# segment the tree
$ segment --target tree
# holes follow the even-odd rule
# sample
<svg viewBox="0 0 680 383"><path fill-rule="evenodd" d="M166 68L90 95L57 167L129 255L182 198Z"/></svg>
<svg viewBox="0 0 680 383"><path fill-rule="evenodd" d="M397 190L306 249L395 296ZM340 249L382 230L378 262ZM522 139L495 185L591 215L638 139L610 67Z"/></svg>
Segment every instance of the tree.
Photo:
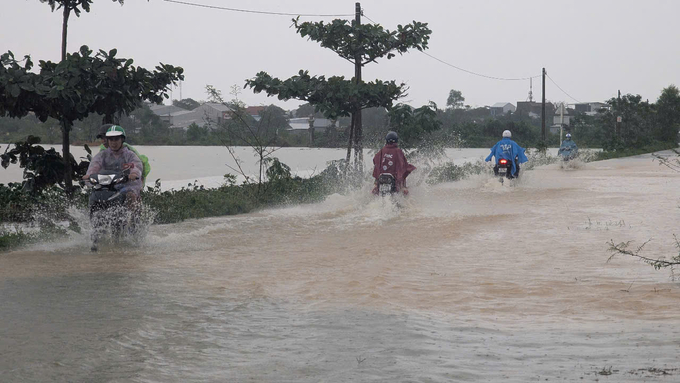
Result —
<svg viewBox="0 0 680 383"><path fill-rule="evenodd" d="M297 33L319 43L323 47L330 49L355 66L355 77L350 80L335 76L331 77L326 80L324 76L312 77L305 71L301 70L298 75L283 81L271 77L265 72L258 73L255 78L245 83L256 92L265 91L269 96L278 95L279 99L286 100L293 98L306 101L315 106L316 111L322 111L327 118L336 119L340 116L352 116L348 147L348 163L352 146L355 151L355 163L359 169L362 163L362 129L361 110L370 107L381 107L390 108L393 102L404 95L406 89L404 84L397 85L394 81L384 82L377 80L368 84L361 79L361 67L382 58L392 59L397 53L402 54L413 48L420 50L427 49L431 32L426 23L414 22L405 26L399 25L396 31L387 30L376 24L360 24L358 16L356 20L351 21L336 19L329 23L319 22L299 22L299 18L293 20Z"/></svg>
<svg viewBox="0 0 680 383"><path fill-rule="evenodd" d="M173 105L186 110L192 110L202 105L198 102L190 98L185 98L187 99L178 100L174 100L172 101L172 105Z"/></svg>
<svg viewBox="0 0 680 383"><path fill-rule="evenodd" d="M208 136L209 132L208 128L199 126L195 123L193 123L187 127L186 135L187 141L197 143L201 143Z"/></svg>
<svg viewBox="0 0 680 383"><path fill-rule="evenodd" d="M72 186L71 157L69 145L69 134L74 121L83 119L92 113L111 117L115 113L130 113L144 100L159 103L168 97L169 86L183 79L183 68L161 63L153 72L143 68L133 66L133 60L116 58L116 49L106 52L100 50L95 56L87 46L82 46L79 52L67 55L60 63L40 60L40 74L31 72L33 64L29 56L25 56L23 67L14 57L11 51L0 56L0 116L23 117L32 111L37 118L44 122L50 117L60 121L63 135L63 156L65 163L65 187L69 190Z"/></svg>
<svg viewBox="0 0 680 383"><path fill-rule="evenodd" d="M462 95L462 92L457 90L451 89L449 93L449 95L447 99L447 107L455 109L459 109L464 107L464 103L465 99Z"/></svg>
<svg viewBox="0 0 680 383"><path fill-rule="evenodd" d="M404 95L406 85L402 84L397 85L394 81L384 82L377 80L373 82L363 82L356 84L350 80L345 80L343 76L334 76L327 79L323 76L313 77L306 71L301 70L298 75L283 81L272 77L265 72L261 72L253 79L247 80L246 85L252 88L255 92L266 91L270 96L277 95L279 99L284 100L297 99L306 101L315 106L327 118L336 120L340 117L353 116L364 108L379 107L391 107L393 102ZM357 148L355 144L355 160L360 161L361 155L356 153ZM347 161L349 162L351 144L348 148ZM355 118L351 122L355 124Z"/></svg>
<svg viewBox="0 0 680 383"><path fill-rule="evenodd" d="M257 186L258 192L264 192L263 185L265 178L266 167L272 160L271 155L278 149L276 145L278 138L277 129L271 124L280 124L277 115L281 115L282 109L272 105L264 110L258 122L246 112L245 104L237 99L227 102L223 99L220 91L209 84L206 89L210 101L225 105L230 109L228 118L218 124L217 129L212 130L220 138L234 160L237 168L230 168L243 176L246 183L251 183L250 176L244 172L241 166L241 161L236 154L233 148L233 144L250 146L258 159L259 170Z"/></svg>
<svg viewBox="0 0 680 383"><path fill-rule="evenodd" d="M440 129L442 124L437 115L437 106L433 101L428 104L417 109L405 104L398 104L387 113L390 121L390 127L399 134L400 140L400 147L407 148L413 148L423 139L425 135Z"/></svg>
<svg viewBox="0 0 680 383"><path fill-rule="evenodd" d="M680 92L675 85L670 85L662 90L661 94L657 101L656 105L658 128L658 136L661 141L676 143L678 138L678 133L680 130Z"/></svg>
<svg viewBox="0 0 680 383"><path fill-rule="evenodd" d="M605 137L603 144L604 150L617 150L625 148L642 147L651 143L654 139L654 112L653 107L649 102L643 101L640 95L625 94L619 98L613 98L607 101L611 107L598 116L597 123L600 125ZM617 117L622 117L622 123L617 123Z"/></svg>
<svg viewBox="0 0 680 383"><path fill-rule="evenodd" d="M78 18L83 10L89 13L92 0L39 0L43 3L48 3L54 13L54 9L62 9L62 30L61 53L61 58L63 61L66 57L67 47L67 40L68 20L72 11ZM111 0L114 2L118 2L123 6L124 0Z"/></svg>
<svg viewBox="0 0 680 383"><path fill-rule="evenodd" d="M316 118L320 118L324 117L323 113L316 111L316 110L315 106L308 103L307 103L300 105L296 111L295 112L295 117L299 118L308 117L312 115Z"/></svg>
<svg viewBox="0 0 680 383"><path fill-rule="evenodd" d="M272 104L273 105L266 106L263 110L259 112L260 120L263 126L274 131L274 134L277 136L279 131L283 131L289 127L289 120L287 117L287 113L281 108L277 106Z"/></svg>

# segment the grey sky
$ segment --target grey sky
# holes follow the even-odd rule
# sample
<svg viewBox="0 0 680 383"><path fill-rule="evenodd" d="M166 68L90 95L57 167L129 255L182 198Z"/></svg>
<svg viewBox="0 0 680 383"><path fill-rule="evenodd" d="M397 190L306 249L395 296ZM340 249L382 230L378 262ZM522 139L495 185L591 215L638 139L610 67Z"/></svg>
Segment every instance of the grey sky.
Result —
<svg viewBox="0 0 680 383"><path fill-rule="evenodd" d="M680 10L680 0L574 0L570 1L524 0L407 1L403 0L365 0L360 3L367 17L389 29L415 20L428 23L433 32L427 53L456 66L489 76L514 78L539 75L543 66L557 84L578 101L601 101L615 96L618 89L623 93L636 93L651 101L656 100L663 88L671 84L680 85L680 25L677 20ZM285 79L306 68L313 74L353 76L353 65L316 43L299 37L291 27L291 17L243 13L193 7L157 0L126 0L124 7L109 0L95 0L91 11L69 21L68 50L72 52L85 43L93 49L118 49L120 57L133 58L136 65L152 68L160 61L185 68L182 96L201 100L206 98L204 90L206 84L214 85L228 97L231 85L242 85L261 70ZM364 67L364 79L402 80L411 88L403 101L418 106L432 100L444 108L449 89L461 90L468 105L479 106L502 102L525 101L529 90L529 81L497 81L475 76L449 67L417 51ZM62 15L37 0L3 0L3 10L0 14L0 52L11 50L18 56L30 54L35 61L42 59L59 60ZM226 7L277 12L323 14L353 14L355 1L285 0L184 0L189 2ZM245 90L238 97L250 105L275 103L289 110L300 102L284 102ZM546 83L546 99L554 101L576 102L561 91L548 79ZM533 80L534 99L541 99L541 77ZM174 89L172 98L179 98L179 89ZM303 20L332 20L327 17Z"/></svg>

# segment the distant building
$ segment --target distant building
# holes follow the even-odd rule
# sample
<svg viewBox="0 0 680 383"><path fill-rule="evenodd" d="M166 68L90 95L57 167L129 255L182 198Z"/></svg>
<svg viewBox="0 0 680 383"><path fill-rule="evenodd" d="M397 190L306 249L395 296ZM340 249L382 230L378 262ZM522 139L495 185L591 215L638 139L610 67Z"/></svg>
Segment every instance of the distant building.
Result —
<svg viewBox="0 0 680 383"><path fill-rule="evenodd" d="M149 109L155 114L159 116L162 121L169 122L172 114L181 111L185 111L185 109L172 105L167 105L149 104Z"/></svg>
<svg viewBox="0 0 680 383"><path fill-rule="evenodd" d="M207 121L205 121L202 114L194 111L187 110L183 110L174 113L170 115L169 123L171 128L180 128L186 130L191 124L195 124L201 127L207 125Z"/></svg>
<svg viewBox="0 0 680 383"><path fill-rule="evenodd" d="M148 105L153 113L159 116L161 120L168 123L171 128L180 128L186 130L191 124L195 124L199 126L204 126L210 123L220 123L230 118L229 111L229 107L220 103L205 103L192 110L187 110L171 105Z"/></svg>
<svg viewBox="0 0 680 383"><path fill-rule="evenodd" d="M509 112L514 113L516 109L516 107L512 104L511 103L499 102L500 103L496 103L490 107L490 115L493 116L497 116L504 115Z"/></svg>
<svg viewBox="0 0 680 383"><path fill-rule="evenodd" d="M220 123L231 118L230 111L232 110L227 106L220 103L214 103L208 102L192 110L192 112L199 113L202 117L204 121L212 123Z"/></svg>
<svg viewBox="0 0 680 383"><path fill-rule="evenodd" d="M521 116L528 116L532 118L541 118L542 108L542 104L539 102L521 101L517 101L517 107L515 113ZM545 106L546 116L546 121L550 121L553 117L555 113L555 107L551 102L546 102Z"/></svg>
<svg viewBox="0 0 680 383"><path fill-rule="evenodd" d="M245 112L255 119L255 121L259 121L261 118L261 112L267 107L265 106L249 106L245 108Z"/></svg>
<svg viewBox="0 0 680 383"><path fill-rule="evenodd" d="M289 120L289 126L290 126L287 130L292 133L304 133L309 131L309 117L304 118L293 118ZM314 118L314 128L315 132L323 133L328 128L332 125L332 121L328 119L324 118Z"/></svg>
<svg viewBox="0 0 680 383"><path fill-rule="evenodd" d="M594 115L598 114L601 109L608 109L609 105L605 103L599 102L591 102L587 103L579 103L575 104L575 109L576 113L582 113L588 115Z"/></svg>

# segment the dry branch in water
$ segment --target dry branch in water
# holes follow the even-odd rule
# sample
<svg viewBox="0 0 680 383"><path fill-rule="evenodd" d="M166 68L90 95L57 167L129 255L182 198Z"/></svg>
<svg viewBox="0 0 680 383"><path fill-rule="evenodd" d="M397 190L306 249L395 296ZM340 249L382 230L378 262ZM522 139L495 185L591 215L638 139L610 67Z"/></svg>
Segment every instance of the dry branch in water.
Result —
<svg viewBox="0 0 680 383"><path fill-rule="evenodd" d="M669 267L673 268L675 266L680 264L680 254L668 260L660 258L655 259L644 256L640 254L644 246L652 240L650 238L634 250L630 250L629 248L632 241L623 242L616 244L611 239L608 243L610 246L609 251L613 253L608 259L607 263L615 256L621 254L635 257L654 267L655 269L659 269ZM675 243L677 248L680 249L680 243L674 234Z"/></svg>

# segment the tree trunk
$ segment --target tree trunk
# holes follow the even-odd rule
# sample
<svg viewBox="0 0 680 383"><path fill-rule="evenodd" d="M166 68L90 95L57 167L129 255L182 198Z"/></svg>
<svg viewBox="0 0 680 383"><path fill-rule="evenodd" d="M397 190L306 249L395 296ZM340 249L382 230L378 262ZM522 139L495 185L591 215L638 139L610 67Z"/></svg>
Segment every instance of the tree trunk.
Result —
<svg viewBox="0 0 680 383"><path fill-rule="evenodd" d="M362 110L360 106L358 106L353 115L355 120L354 127L355 170L360 174L363 173L362 126ZM362 71L361 71L363 64L361 60L361 54L357 52L354 57L355 69L355 80L358 87L362 82ZM357 28L361 25L361 7L358 1L355 5L355 24Z"/></svg>
<svg viewBox="0 0 680 383"><path fill-rule="evenodd" d="M69 0L64 4L63 17L62 34L61 57L62 61L66 59L67 39L68 21L71 9Z"/></svg>
<svg viewBox="0 0 680 383"><path fill-rule="evenodd" d="M66 191L68 195L71 195L73 186L72 179L72 171L70 157L71 159L69 133L70 129L70 125L65 119L62 123L62 151L64 163L65 175L64 182ZM63 17L62 34L61 59L63 62L66 58L68 22L70 11L70 2L66 1L64 5Z"/></svg>
<svg viewBox="0 0 680 383"><path fill-rule="evenodd" d="M70 127L66 121L62 121L62 149L63 155L65 176L64 180L66 192L70 194L73 186L71 162L71 156L69 142L69 135Z"/></svg>
<svg viewBox="0 0 680 383"><path fill-rule="evenodd" d="M354 130L354 139L355 161L354 165L355 169L358 173L363 173L363 158L362 135L362 110L360 109L355 112L356 120Z"/></svg>
<svg viewBox="0 0 680 383"><path fill-rule="evenodd" d="M349 130L349 135L346 159L346 170L348 170L351 157L351 152L353 140L354 127L355 119L354 114L352 114L351 123Z"/></svg>

